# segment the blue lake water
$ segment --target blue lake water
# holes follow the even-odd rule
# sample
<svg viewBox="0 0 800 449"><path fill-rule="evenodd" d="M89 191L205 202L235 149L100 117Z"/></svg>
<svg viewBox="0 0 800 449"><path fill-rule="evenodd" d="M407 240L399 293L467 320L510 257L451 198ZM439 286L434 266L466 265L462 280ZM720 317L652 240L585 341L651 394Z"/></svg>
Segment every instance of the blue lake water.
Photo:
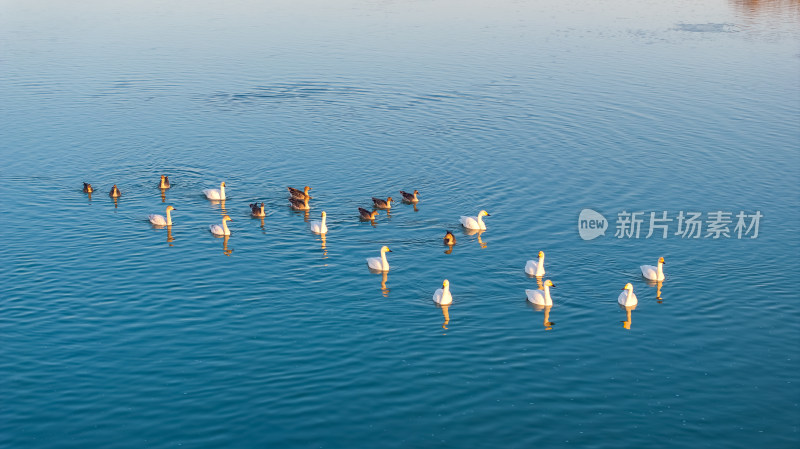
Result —
<svg viewBox="0 0 800 449"><path fill-rule="evenodd" d="M796 294L800 173L800 6L797 1L547 2L320 2L33 2L0 2L0 210L5 231L0 261L0 446L17 448L264 447L673 447L786 448L800 445L800 307ZM547 277L556 284L552 309L538 310L524 299L537 282L522 271L526 261L545 250ZM420 190L419 205L398 204L371 223L358 221L357 207L371 207L370 196L398 198L400 190ZM602 213L611 225L604 236L586 242L578 234L578 213L587 207ZM286 186L313 186L309 216L288 208ZM640 238L615 238L621 212L644 212ZM675 235L680 211L702 212L702 238ZM729 237L705 238L708 213L730 211ZM757 239L735 233L738 212L761 213ZM364 261L384 245L391 247L387 277L369 272ZM666 277L660 288L646 282L638 269L664 256ZM651 211L672 218L667 238L647 237ZM484 233L464 233L458 216L489 212ZM632 282L640 304L628 314L615 300L624 284ZM431 295L448 278L455 302L444 310L432 303ZM171 229L153 229L146 217L175 205ZM327 211L329 231L324 239L310 232L306 222ZM213 204L200 191L227 182L226 204ZM215 238L207 228L230 214L231 238ZM266 204L264 221L249 217L249 202ZM450 253L440 240L449 228L459 240ZM174 183L163 197L155 186L163 173ZM106 194L113 183L123 191L116 203ZM84 181L98 188L90 198L80 190Z"/></svg>

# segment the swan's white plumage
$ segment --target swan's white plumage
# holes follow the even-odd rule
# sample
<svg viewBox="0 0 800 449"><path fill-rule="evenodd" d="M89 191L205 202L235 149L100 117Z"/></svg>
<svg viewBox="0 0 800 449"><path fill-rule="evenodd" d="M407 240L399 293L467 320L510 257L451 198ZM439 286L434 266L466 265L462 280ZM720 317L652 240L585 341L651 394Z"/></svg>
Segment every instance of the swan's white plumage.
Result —
<svg viewBox="0 0 800 449"><path fill-rule="evenodd" d="M484 210L481 210L476 217L466 216L460 216L460 223L466 228L470 229L483 230L487 229L482 217L491 215Z"/></svg>
<svg viewBox="0 0 800 449"><path fill-rule="evenodd" d="M642 274L645 278L650 280L661 281L665 279L663 271L664 258L662 256L658 261L657 266L644 265L640 266Z"/></svg>
<svg viewBox="0 0 800 449"><path fill-rule="evenodd" d="M437 289L434 293L432 300L436 303L442 305L447 305L452 303L452 297L451 293L449 289L449 280L444 280L441 288Z"/></svg>
<svg viewBox="0 0 800 449"><path fill-rule="evenodd" d="M162 226L172 226L171 214L171 210L175 210L173 206L167 206L166 211L166 219L164 216L157 214L149 214L149 220L153 225Z"/></svg>
<svg viewBox="0 0 800 449"><path fill-rule="evenodd" d="M378 271L389 271L389 265L385 253L388 252L392 252L387 246L383 246L380 250L380 257L367 258L367 263L370 269Z"/></svg>
<svg viewBox="0 0 800 449"><path fill-rule="evenodd" d="M221 225L215 224L210 226L210 232L215 235L230 235L230 231L226 223L228 221L233 221L227 214L222 219Z"/></svg>
<svg viewBox="0 0 800 449"><path fill-rule="evenodd" d="M326 225L326 213L327 212L323 211L321 221L314 221L310 222L310 227L311 231L315 233L322 234L327 233L328 229Z"/></svg>
<svg viewBox="0 0 800 449"><path fill-rule="evenodd" d="M543 289L527 289L525 290L528 301L534 304L539 305L548 306L552 306L553 302L551 297L549 288L555 286L550 280L546 280L543 285Z"/></svg>
<svg viewBox="0 0 800 449"><path fill-rule="evenodd" d="M636 296L633 292L633 288L632 284L628 283L624 287L622 292L618 295L618 303L623 306L629 307L637 304L638 300Z"/></svg>
<svg viewBox="0 0 800 449"><path fill-rule="evenodd" d="M220 183L220 189L208 189L202 190L207 199L214 200L226 200L225 191L225 182Z"/></svg>
<svg viewBox="0 0 800 449"><path fill-rule="evenodd" d="M543 251L538 252L538 260L528 260L525 267L525 272L530 275L535 276L542 276L545 274L544 263L544 258L545 256Z"/></svg>

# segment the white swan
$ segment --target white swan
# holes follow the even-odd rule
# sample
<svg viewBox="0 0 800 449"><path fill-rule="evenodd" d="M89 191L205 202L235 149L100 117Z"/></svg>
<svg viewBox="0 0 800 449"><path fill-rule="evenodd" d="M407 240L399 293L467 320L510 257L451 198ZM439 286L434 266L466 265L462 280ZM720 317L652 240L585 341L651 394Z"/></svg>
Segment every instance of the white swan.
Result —
<svg viewBox="0 0 800 449"><path fill-rule="evenodd" d="M551 297L549 288L551 287L556 288L552 281L548 279L543 283L543 289L538 290L528 289L525 290L528 301L537 305L550 306L554 305Z"/></svg>
<svg viewBox="0 0 800 449"><path fill-rule="evenodd" d="M380 257L366 258L369 268L378 271L389 271L389 265L385 253L388 252L393 252L386 246L382 246L380 250Z"/></svg>
<svg viewBox="0 0 800 449"><path fill-rule="evenodd" d="M483 216L490 216L490 214L484 210L481 210L476 217L462 216L460 218L460 222L464 227L470 229L485 230L487 229L482 219Z"/></svg>
<svg viewBox="0 0 800 449"><path fill-rule="evenodd" d="M452 297L451 293L449 289L449 282L446 278L442 284L442 288L437 289L434 293L433 297L433 301L438 304L443 305L447 305L452 303Z"/></svg>
<svg viewBox="0 0 800 449"><path fill-rule="evenodd" d="M636 296L633 292L633 287L631 283L627 283L622 290L623 290L618 297L618 303L623 306L627 307L636 305L639 302Z"/></svg>
<svg viewBox="0 0 800 449"><path fill-rule="evenodd" d="M327 233L328 229L326 225L326 212L322 211L321 217L321 221L310 221L310 227L311 231L318 234L322 234Z"/></svg>
<svg viewBox="0 0 800 449"><path fill-rule="evenodd" d="M223 181L220 185L220 189L208 189L202 190L207 199L212 200L226 200L225 191L225 182Z"/></svg>
<svg viewBox="0 0 800 449"><path fill-rule="evenodd" d="M221 235L226 236L230 235L230 231L226 223L228 221L233 221L228 215L222 216L222 221L221 225L213 224L215 225L210 225L210 232L215 235Z"/></svg>
<svg viewBox="0 0 800 449"><path fill-rule="evenodd" d="M544 261L545 255L543 251L539 251L538 256L538 261L532 260L528 260L525 267L525 272L530 275L537 276L543 276L545 273L544 265Z"/></svg>
<svg viewBox="0 0 800 449"><path fill-rule="evenodd" d="M177 210L171 205L166 207L166 219L164 216L156 214L149 214L149 220L153 225L162 226L166 225L167 226L171 226L172 224L171 216L170 212L173 210Z"/></svg>
<svg viewBox="0 0 800 449"><path fill-rule="evenodd" d="M658 260L657 266L644 265L640 266L642 274L645 278L650 280L661 281L665 279L663 271L663 265L665 262L663 257L660 257Z"/></svg>

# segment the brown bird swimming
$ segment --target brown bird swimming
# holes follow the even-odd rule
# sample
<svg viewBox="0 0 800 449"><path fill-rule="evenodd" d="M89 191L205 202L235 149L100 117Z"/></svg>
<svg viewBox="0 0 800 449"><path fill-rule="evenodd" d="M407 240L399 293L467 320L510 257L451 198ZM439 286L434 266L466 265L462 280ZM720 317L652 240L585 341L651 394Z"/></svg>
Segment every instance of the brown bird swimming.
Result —
<svg viewBox="0 0 800 449"><path fill-rule="evenodd" d="M161 175L159 186L160 189L169 189L170 185L168 177L164 175Z"/></svg>
<svg viewBox="0 0 800 449"><path fill-rule="evenodd" d="M265 217L264 201L260 205L257 203L249 204L251 211L252 216L257 217Z"/></svg>
<svg viewBox="0 0 800 449"><path fill-rule="evenodd" d="M390 209L391 207L392 197L388 197L387 200L385 200L378 198L373 197L372 200L376 208L383 209Z"/></svg>
<svg viewBox="0 0 800 449"><path fill-rule="evenodd" d="M83 185L83 192L86 193L91 193L94 191L92 186L91 185L91 184L84 182Z"/></svg>
<svg viewBox="0 0 800 449"><path fill-rule="evenodd" d="M308 193L312 188L306 185L303 190L296 189L291 187L287 187L290 194L291 198L299 199L302 200L310 197Z"/></svg>
<svg viewBox="0 0 800 449"><path fill-rule="evenodd" d="M378 211L375 211L371 212L365 209L359 207L358 210L359 210L360 218L363 220L374 220L374 218L378 215Z"/></svg>
<svg viewBox="0 0 800 449"><path fill-rule="evenodd" d="M118 197L122 195L116 185L115 183L108 194L112 197Z"/></svg>
<svg viewBox="0 0 800 449"><path fill-rule="evenodd" d="M310 208L308 203L310 197L305 197L305 199L300 200L302 199L290 198L289 201L291 204L291 208L298 210L309 210Z"/></svg>
<svg viewBox="0 0 800 449"><path fill-rule="evenodd" d="M456 242L456 238L449 229L443 239L444 244L449 246L453 246Z"/></svg>
<svg viewBox="0 0 800 449"><path fill-rule="evenodd" d="M409 193L401 190L400 192L402 196L404 201L414 203L418 202L417 194L418 195L419 194L418 190L414 190L413 193Z"/></svg>

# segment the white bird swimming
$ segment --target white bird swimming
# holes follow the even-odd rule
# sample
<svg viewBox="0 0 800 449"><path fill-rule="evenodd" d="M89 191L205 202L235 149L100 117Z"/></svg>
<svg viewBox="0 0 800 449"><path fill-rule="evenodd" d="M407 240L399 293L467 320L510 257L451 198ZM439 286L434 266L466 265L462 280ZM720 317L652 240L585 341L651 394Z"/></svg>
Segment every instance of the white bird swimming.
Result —
<svg viewBox="0 0 800 449"><path fill-rule="evenodd" d="M446 278L442 284L442 288L437 289L434 293L433 297L433 301L438 304L443 305L447 305L452 303L452 297L451 293L449 289L449 282Z"/></svg>
<svg viewBox="0 0 800 449"><path fill-rule="evenodd" d="M318 234L322 234L327 233L328 229L326 225L326 212L322 211L321 217L321 221L310 221L310 227L311 231Z"/></svg>
<svg viewBox="0 0 800 449"><path fill-rule="evenodd" d="M380 257L366 258L369 268L378 271L389 271L389 265L385 253L388 252L393 252L386 246L382 246L380 250Z"/></svg>
<svg viewBox="0 0 800 449"><path fill-rule="evenodd" d="M530 275L537 276L543 276L545 273L544 265L544 261L545 255L543 251L538 251L538 261L532 260L528 260L525 267L525 272Z"/></svg>
<svg viewBox="0 0 800 449"><path fill-rule="evenodd" d="M663 271L663 265L665 262L663 257L660 257L658 260L657 266L644 265L640 266L640 268L644 277L650 280L661 281L665 279Z"/></svg>
<svg viewBox="0 0 800 449"><path fill-rule="evenodd" d="M225 191L225 182L223 181L220 185L220 189L208 189L202 190L207 199L212 200L226 200Z"/></svg>
<svg viewBox="0 0 800 449"><path fill-rule="evenodd" d="M226 236L230 235L230 231L226 223L228 221L233 221L228 215L222 216L222 221L221 225L213 224L215 225L210 225L210 232L215 235L221 235Z"/></svg>
<svg viewBox="0 0 800 449"><path fill-rule="evenodd" d="M483 216L490 216L490 214L484 210L482 210L478 213L477 217L463 216L460 217L460 222L464 227L470 229L485 230L487 229L482 219Z"/></svg>
<svg viewBox="0 0 800 449"><path fill-rule="evenodd" d="M628 307L636 305L639 302L636 296L633 292L633 287L631 283L627 283L622 290L623 290L618 297L618 301L620 305Z"/></svg>
<svg viewBox="0 0 800 449"><path fill-rule="evenodd" d="M164 216L156 214L149 214L149 220L153 225L162 226L166 225L167 226L171 226L172 224L171 216L170 212L173 210L177 210L171 205L166 207L166 219Z"/></svg>
<svg viewBox="0 0 800 449"><path fill-rule="evenodd" d="M539 289L535 290L531 289L527 289L525 290L528 301L537 305L550 306L554 305L551 297L549 288L551 287L556 288L552 281L548 279L543 283L543 289Z"/></svg>

